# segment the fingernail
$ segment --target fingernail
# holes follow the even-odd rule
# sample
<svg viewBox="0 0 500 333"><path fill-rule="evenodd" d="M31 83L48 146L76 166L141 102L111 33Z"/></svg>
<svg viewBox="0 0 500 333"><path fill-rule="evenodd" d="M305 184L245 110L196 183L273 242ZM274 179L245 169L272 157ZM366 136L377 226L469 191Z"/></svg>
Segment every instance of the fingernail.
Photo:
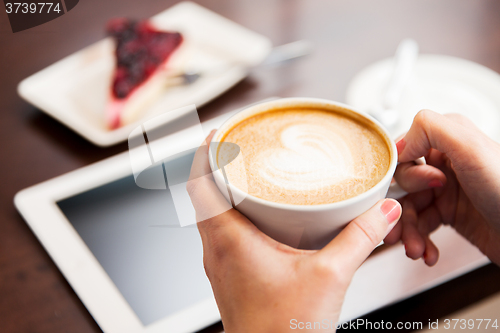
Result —
<svg viewBox="0 0 500 333"><path fill-rule="evenodd" d="M389 224L390 224L396 221L399 217L401 213L401 209L400 205L394 200L389 199L385 200L380 209L386 218Z"/></svg>
<svg viewBox="0 0 500 333"><path fill-rule="evenodd" d="M436 179L434 180L433 180L428 183L428 187L431 188L435 188L442 187L445 185L442 182Z"/></svg>
<svg viewBox="0 0 500 333"><path fill-rule="evenodd" d="M406 145L406 142L403 137L402 139L399 140L396 144L398 155L400 155L404 149Z"/></svg>

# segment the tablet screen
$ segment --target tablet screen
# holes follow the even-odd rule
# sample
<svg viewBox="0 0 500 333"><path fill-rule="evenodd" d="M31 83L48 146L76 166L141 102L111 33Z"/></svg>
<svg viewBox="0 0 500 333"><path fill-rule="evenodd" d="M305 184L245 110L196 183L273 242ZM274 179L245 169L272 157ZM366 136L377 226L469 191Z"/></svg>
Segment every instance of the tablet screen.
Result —
<svg viewBox="0 0 500 333"><path fill-rule="evenodd" d="M166 316L213 296L211 288L203 269L201 240L195 225L187 227L180 227L169 190L146 190L136 186L133 175L58 202L58 205L142 322L146 326ZM192 156L178 165L190 170Z"/></svg>

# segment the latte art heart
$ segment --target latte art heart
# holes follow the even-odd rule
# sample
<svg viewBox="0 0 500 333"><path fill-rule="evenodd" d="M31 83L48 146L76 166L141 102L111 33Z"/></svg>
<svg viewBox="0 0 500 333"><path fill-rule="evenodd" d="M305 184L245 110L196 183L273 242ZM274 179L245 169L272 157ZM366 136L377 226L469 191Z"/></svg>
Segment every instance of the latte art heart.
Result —
<svg viewBox="0 0 500 333"><path fill-rule="evenodd" d="M284 189L300 191L318 189L336 184L344 180L355 176L354 163L349 148L343 138L334 132L324 127L312 124L301 124L291 126L283 130L280 137L283 147L268 149L256 156L254 164L250 168L258 170L261 177L270 184Z"/></svg>
<svg viewBox="0 0 500 333"><path fill-rule="evenodd" d="M229 131L223 141L235 143L240 147L242 157L239 161L226 166L225 171L230 183L254 196L274 202L301 205L310 205L330 203L344 200L364 192L376 185L384 176L389 167L390 155L388 147L384 140L376 130L368 125L340 113L313 109L291 109L271 111L248 118L235 126Z"/></svg>

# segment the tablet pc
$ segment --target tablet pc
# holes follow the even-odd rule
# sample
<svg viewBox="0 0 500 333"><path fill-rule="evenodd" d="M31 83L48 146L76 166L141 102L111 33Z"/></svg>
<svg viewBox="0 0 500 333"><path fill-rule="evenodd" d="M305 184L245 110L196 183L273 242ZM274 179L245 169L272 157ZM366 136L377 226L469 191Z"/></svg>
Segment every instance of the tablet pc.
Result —
<svg viewBox="0 0 500 333"><path fill-rule="evenodd" d="M194 332L219 321L220 317L209 282L203 270L201 238L195 225L180 227L169 190L152 190L141 188L135 184L128 151L21 191L15 196L15 205L89 311L104 332ZM191 150L177 156L173 164L178 168L190 170L194 152ZM216 127L234 112L230 112L204 123L202 127L207 132Z"/></svg>
<svg viewBox="0 0 500 333"><path fill-rule="evenodd" d="M63 274L103 331L107 333L144 332L194 332L221 320L208 280L203 271L201 241L195 225L180 228L168 190L146 190L136 186L132 174L128 151L21 191L15 196L15 205ZM370 256L357 272L348 290L340 319L344 321L356 318L379 308L409 297L490 262L480 252L449 228L441 228L432 237L440 249L441 259L435 267L430 268L420 261L415 262L405 257L403 248L399 245L390 247ZM205 132L220 125L230 114L226 114L201 124ZM178 166L189 169L192 157L188 154L180 157Z"/></svg>

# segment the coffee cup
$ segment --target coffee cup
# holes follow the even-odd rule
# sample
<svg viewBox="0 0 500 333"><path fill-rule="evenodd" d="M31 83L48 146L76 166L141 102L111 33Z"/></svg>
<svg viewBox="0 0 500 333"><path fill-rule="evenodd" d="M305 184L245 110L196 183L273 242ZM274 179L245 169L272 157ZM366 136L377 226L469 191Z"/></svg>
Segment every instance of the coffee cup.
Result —
<svg viewBox="0 0 500 333"><path fill-rule="evenodd" d="M212 139L210 164L216 184L228 201L258 227L263 232L274 239L290 246L303 249L320 249L339 233L346 224L366 211L387 195L397 164L397 149L387 130L372 117L349 106L328 100L311 98L283 98L251 106L234 115L219 128ZM224 152L224 142L231 142L240 146L239 157L233 163L220 167Z"/></svg>

